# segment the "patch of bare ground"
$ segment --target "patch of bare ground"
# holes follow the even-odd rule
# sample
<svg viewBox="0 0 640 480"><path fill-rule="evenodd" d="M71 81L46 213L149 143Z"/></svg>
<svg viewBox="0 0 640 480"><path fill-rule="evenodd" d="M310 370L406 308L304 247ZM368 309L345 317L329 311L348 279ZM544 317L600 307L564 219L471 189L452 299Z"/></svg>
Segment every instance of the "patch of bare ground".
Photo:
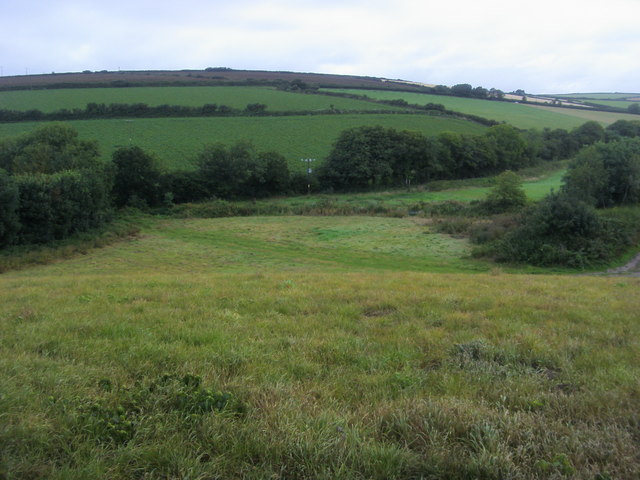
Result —
<svg viewBox="0 0 640 480"><path fill-rule="evenodd" d="M640 252L629 261L629 262L622 266L616 268L610 269L604 272L598 272L590 275L616 276L640 277Z"/></svg>

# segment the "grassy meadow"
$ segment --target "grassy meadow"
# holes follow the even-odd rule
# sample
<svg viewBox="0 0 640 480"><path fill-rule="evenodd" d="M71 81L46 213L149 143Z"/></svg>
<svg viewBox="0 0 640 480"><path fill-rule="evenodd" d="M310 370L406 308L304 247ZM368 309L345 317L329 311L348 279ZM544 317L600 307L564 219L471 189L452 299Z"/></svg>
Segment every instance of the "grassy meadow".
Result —
<svg viewBox="0 0 640 480"><path fill-rule="evenodd" d="M629 114L579 110L574 109L538 106L530 104L491 101L485 100L416 93L350 89L329 89L329 91L363 95L380 100L390 100L401 99L413 104L424 105L428 103L436 103L444 105L447 109L460 112L477 115L490 119L507 122L519 128L528 129L559 128L570 130L590 120L598 121L606 126L620 119L637 119L637 117Z"/></svg>
<svg viewBox="0 0 640 480"><path fill-rule="evenodd" d="M0 274L0 409L2 413L0 475L6 479L163 478L436 479L501 478L636 478L640 473L638 356L640 279L508 274L465 257L469 246L462 240L436 234L414 220L364 217L265 217L204 220L150 219L137 237L61 262Z"/></svg>
<svg viewBox="0 0 640 480"><path fill-rule="evenodd" d="M207 104L225 105L237 109L244 109L248 104L259 103L267 105L267 112L328 110L332 107L339 110L392 110L392 107L359 100L281 91L271 87L243 87L239 86L225 87L198 86L200 87L139 87L117 88L83 88L71 89L0 91L0 109L26 111L34 108L44 112L51 112L63 109L84 109L88 103L124 103L129 104L144 103L150 106L175 105L197 107Z"/></svg>
<svg viewBox="0 0 640 480"><path fill-rule="evenodd" d="M274 206L288 206L293 207L317 204L324 201L335 207L347 207L367 209L379 205L390 208L404 209L404 213L413 206L420 203L453 202L470 202L476 200L483 200L492 188L494 178L489 177L482 178L436 182L423 186L414 187L410 191L394 189L361 193L308 195L293 197L272 198L262 203ZM541 199L553 190L559 190L562 184L562 179L567 170L562 163L558 169L532 174L526 171L520 172L523 179L522 187L530 201L536 201Z"/></svg>
<svg viewBox="0 0 640 480"><path fill-rule="evenodd" d="M169 479L395 480L550 479L624 480L640 478L640 322L640 278L593 276L570 270L506 266L473 257L471 243L465 238L438 233L437 218L407 215L416 203L468 202L485 198L493 178L437 182L426 189L280 198L251 203L253 209L323 205L329 210L380 212L381 216L257 216L222 218L188 218L190 205L175 208L174 217L125 212L104 230L36 248L16 247L0 253L0 480ZM249 140L260 149L284 153L295 171L306 168L299 158L324 158L342 130L368 124L434 135L442 131L481 134L486 128L468 121L422 115L345 114L310 116L93 120L69 122L84 139L97 139L103 156L109 156L117 146L135 144L157 155L166 170L188 168L206 143ZM250 103L266 103L269 110L353 108L366 102L248 87L138 88L0 92L0 108L82 108L87 102L201 105L215 102L241 108ZM586 120L524 105L392 92L387 99L403 98L412 103L443 103L447 108L507 121L524 128L574 128ZM561 184L567 162L523 172L528 199L536 201ZM0 124L0 138L33 130L40 123Z"/></svg>
<svg viewBox="0 0 640 480"><path fill-rule="evenodd" d="M78 131L82 139L95 139L99 142L101 154L108 158L118 146L133 144L157 155L162 166L168 170L192 168L194 159L206 144L220 142L229 145L239 141L249 141L261 150L273 150L282 154L289 160L291 169L302 170L301 158L314 158L321 160L327 156L333 144L343 130L365 125L390 127L400 130L418 131L426 135L435 135L443 131L476 134L482 133L487 127L465 120L425 115L397 114L343 114L339 115L313 115L280 117L176 118L87 120L67 122ZM17 135L37 129L43 123L33 122L0 123L0 138Z"/></svg>

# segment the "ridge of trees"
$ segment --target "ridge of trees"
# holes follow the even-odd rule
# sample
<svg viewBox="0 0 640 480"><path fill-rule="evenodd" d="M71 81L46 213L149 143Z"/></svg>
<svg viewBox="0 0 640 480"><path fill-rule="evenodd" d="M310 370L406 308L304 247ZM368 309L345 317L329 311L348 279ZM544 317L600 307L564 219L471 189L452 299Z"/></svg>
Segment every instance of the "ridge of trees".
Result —
<svg viewBox="0 0 640 480"><path fill-rule="evenodd" d="M563 159L578 154L571 164L562 194L575 199L581 191L580 201L592 206L607 206L640 201L640 139L640 122L619 121L605 129L595 122L588 122L570 132L553 130L523 132L508 125L495 125L481 135L465 135L448 132L429 138L419 133L380 127L360 127L343 131L328 157L314 174L290 171L286 159L276 152L262 152L246 142L229 146L215 144L206 146L196 159L197 168L192 171L162 172L154 156L136 146L120 147L109 162L100 159L96 142L79 140L76 130L64 124L47 125L30 133L0 141L0 246L47 242L102 225L111 217L114 207L169 207L175 204L212 199L256 198L306 192L311 184L313 191L354 191L416 184L434 180L483 176L532 165L542 159Z"/></svg>

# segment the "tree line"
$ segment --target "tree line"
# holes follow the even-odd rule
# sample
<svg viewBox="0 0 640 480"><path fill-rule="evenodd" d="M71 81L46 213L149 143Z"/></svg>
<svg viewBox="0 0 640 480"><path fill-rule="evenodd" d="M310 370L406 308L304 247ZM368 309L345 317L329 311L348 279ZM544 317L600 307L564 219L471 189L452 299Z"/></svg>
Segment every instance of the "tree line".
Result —
<svg viewBox="0 0 640 480"><path fill-rule="evenodd" d="M620 207L640 204L640 137L623 137L616 137L607 143L600 142L582 149L570 162L560 190L552 193L536 204L524 209L518 217L514 228L509 228L500 234L481 249L498 260L544 266L556 265L582 268L609 261L640 240L640 213L635 209L625 209ZM484 232L485 241L492 237ZM496 226L492 225L484 226L485 230Z"/></svg>
<svg viewBox="0 0 640 480"><path fill-rule="evenodd" d="M532 165L541 159L563 159L582 151L568 174L576 191L588 192L595 205L606 206L635 199L638 193L632 188L614 189L604 181L603 166L594 161L618 140L640 135L640 122L620 121L604 129L593 121L571 131L552 130L522 132L508 125L495 125L481 135L467 135L448 132L432 137L413 132L380 127L359 127L342 131L325 162L312 174L290 170L286 158L277 152L260 151L248 143L206 145L193 161L195 168L188 171L162 171L156 157L137 146L120 147L109 160L101 160L96 142L80 140L76 131L65 124L49 124L30 133L0 141L0 245L48 242L99 226L112 217L113 209L129 206L144 208L170 207L175 204L213 199L259 198L271 196L306 193L310 184L313 192L354 191L410 185L434 180L483 176ZM623 179L632 174L623 169L611 177Z"/></svg>

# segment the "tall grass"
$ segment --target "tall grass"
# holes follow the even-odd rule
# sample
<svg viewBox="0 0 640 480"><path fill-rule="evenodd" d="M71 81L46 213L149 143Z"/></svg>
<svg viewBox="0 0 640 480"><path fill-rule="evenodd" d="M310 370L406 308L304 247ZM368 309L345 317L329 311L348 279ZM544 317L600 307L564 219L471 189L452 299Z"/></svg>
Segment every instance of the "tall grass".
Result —
<svg viewBox="0 0 640 480"><path fill-rule="evenodd" d="M101 268L102 259L91 255L85 262L96 264L93 272L72 262L0 276L0 343L2 475L6 478L379 478L635 478L640 472L638 448L638 335L639 281L601 278L410 273L327 273L256 268L252 273L232 273L224 266L200 269L201 258L184 256L185 265L158 272L151 261L128 260L118 275ZM141 243L137 258L159 256Z"/></svg>

